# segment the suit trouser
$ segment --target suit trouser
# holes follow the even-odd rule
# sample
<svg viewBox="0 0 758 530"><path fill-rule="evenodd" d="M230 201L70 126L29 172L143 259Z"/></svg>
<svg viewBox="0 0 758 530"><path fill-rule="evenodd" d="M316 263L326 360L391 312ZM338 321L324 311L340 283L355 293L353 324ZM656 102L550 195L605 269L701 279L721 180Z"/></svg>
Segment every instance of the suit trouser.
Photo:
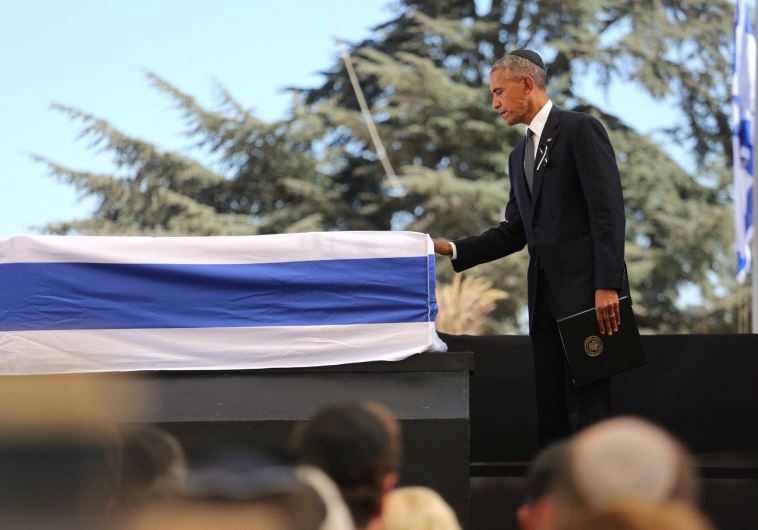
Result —
<svg viewBox="0 0 758 530"><path fill-rule="evenodd" d="M531 338L533 353L538 420L538 434L539 446L543 447L552 442L569 436L573 433L610 415L611 401L610 378L576 388L571 383L555 316L555 306L544 275L540 272L540 277L537 283Z"/></svg>

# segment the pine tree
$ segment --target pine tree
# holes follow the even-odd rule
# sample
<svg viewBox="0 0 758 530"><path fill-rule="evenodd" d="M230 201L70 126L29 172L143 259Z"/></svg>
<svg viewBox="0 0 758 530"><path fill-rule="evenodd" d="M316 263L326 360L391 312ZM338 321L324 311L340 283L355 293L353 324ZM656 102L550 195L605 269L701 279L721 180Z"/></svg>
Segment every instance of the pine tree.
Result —
<svg viewBox="0 0 758 530"><path fill-rule="evenodd" d="M636 307L643 327L663 331L728 329L733 323L730 298L724 294L734 290L730 269L718 263L732 263L729 198L730 133L727 112L732 5L728 2L630 2L554 1L532 2L494 1L487 13L477 12L474 1L448 0L404 1L396 18L376 28L376 36L352 47L354 60L394 165L401 167L406 193L386 215L406 221L406 227L450 238L478 232L497 221L505 203L508 185L505 174L508 153L520 139L521 131L497 125L488 109L486 83L490 65L507 50L526 47L540 50L548 61L549 91L558 105L595 114L607 127L619 160L627 206L627 259ZM669 141L691 145L697 169L693 175L677 165L651 138L639 134L621 120L589 104L576 89L579 79L594 70L607 85L613 80L634 83L655 98L673 100L686 119L683 124L672 124ZM326 83L307 93L306 101L331 125L344 131L333 145L359 145L365 156L345 169L344 180L354 175L353 168L366 168L373 160L364 130L350 123L357 109L340 65L325 73ZM511 329L525 299L524 255L474 269L471 273L486 276L512 296L500 303L498 315L505 320L501 329ZM684 285L697 285L703 305L685 309L677 306ZM381 169L374 165L373 183L382 179Z"/></svg>
<svg viewBox="0 0 758 530"><path fill-rule="evenodd" d="M109 124L74 108L56 107L84 124L84 134L113 154L119 175L96 175L75 171L45 160L53 173L101 200L93 218L49 227L55 233L246 234L314 230L418 230L449 238L476 233L500 220L508 195L507 158L523 131L503 125L489 108L488 77L490 65L507 50L528 47L539 50L548 62L550 95L559 106L594 113L607 127L619 161L627 208L627 258L635 306L643 327L660 331L725 330L733 327L731 224L729 197L730 133L727 115L732 5L726 0L704 3L691 1L631 2L493 0L487 12L478 11L475 0L405 0L397 4L395 17L375 28L370 38L350 46L350 52L391 162L400 175L401 189L393 187L379 164L343 64L338 61L324 72L324 84L314 89L294 88L291 115L272 124L261 121L221 88L218 109L209 109L153 73L148 79L174 101L196 146L219 161L214 171L184 156L162 152L146 141L127 137ZM678 165L652 139L633 130L619 118L589 104L577 90L578 81L592 71L607 85L613 80L635 84L655 98L670 100L685 118L667 131L669 140L689 147L697 168L693 175ZM485 278L509 295L498 303L492 322L500 332L515 330L524 321L526 252L467 272ZM695 308L676 305L684 286L694 286L703 300ZM438 268L440 279L451 279L450 267L441 259Z"/></svg>

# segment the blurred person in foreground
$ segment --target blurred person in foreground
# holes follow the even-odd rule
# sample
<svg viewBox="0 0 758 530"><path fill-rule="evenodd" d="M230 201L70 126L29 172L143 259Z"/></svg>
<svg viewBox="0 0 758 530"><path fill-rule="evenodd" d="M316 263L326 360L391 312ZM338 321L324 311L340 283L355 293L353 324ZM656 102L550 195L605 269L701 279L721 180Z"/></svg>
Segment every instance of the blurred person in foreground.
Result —
<svg viewBox="0 0 758 530"><path fill-rule="evenodd" d="M360 405L346 405L329 407L322 410L309 420L298 425L293 432L292 445L300 463L321 469L335 482L350 511L355 527L360 530L381 528L385 497L397 485L401 445L401 434L400 425L386 408L374 403Z"/></svg>
<svg viewBox="0 0 758 530"><path fill-rule="evenodd" d="M580 509L616 500L667 501L676 501L695 506L698 498L699 484L692 458L680 442L661 428L641 418L629 417L617 417L597 424L586 429L577 435L570 441L565 459L557 478L555 490L560 508Z"/></svg>
<svg viewBox="0 0 758 530"><path fill-rule="evenodd" d="M549 527L554 519L556 507L554 492L555 482L567 453L568 442L555 442L544 449L536 456L529 468L525 481L525 492L523 501L516 514L518 525L521 530L537 530Z"/></svg>
<svg viewBox="0 0 758 530"><path fill-rule="evenodd" d="M625 213L620 176L613 148L602 124L590 114L563 110L553 105L546 91L547 72L542 58L532 50L514 50L494 63L490 76L492 107L509 126L526 125L525 135L509 157L510 194L502 223L479 235L454 241L434 240L435 252L451 257L453 268L457 272L515 253L527 246L530 258L527 277L529 321L535 371L539 444L543 447L610 415L610 378L576 388L571 385L556 320L594 307L600 334L613 335L620 327L619 297L630 294L624 258Z"/></svg>
<svg viewBox="0 0 758 530"><path fill-rule="evenodd" d="M106 378L90 375L48 375L42 376L0 376L0 507L0 521L4 528L100 528L108 525L121 470L121 446L114 418L124 413L133 415L138 406L127 394L117 392Z"/></svg>
<svg viewBox="0 0 758 530"><path fill-rule="evenodd" d="M461 528L454 511L437 492L429 488L416 486L397 488L388 494L383 517L383 530L460 530Z"/></svg>
<svg viewBox="0 0 758 530"><path fill-rule="evenodd" d="M122 518L118 527L124 530L184 529L193 528L272 530L320 530L326 514L325 507L317 491L299 479L295 467L282 465L257 452L235 450L216 454L201 463L189 467L183 487L173 495L164 497L149 503Z"/></svg>

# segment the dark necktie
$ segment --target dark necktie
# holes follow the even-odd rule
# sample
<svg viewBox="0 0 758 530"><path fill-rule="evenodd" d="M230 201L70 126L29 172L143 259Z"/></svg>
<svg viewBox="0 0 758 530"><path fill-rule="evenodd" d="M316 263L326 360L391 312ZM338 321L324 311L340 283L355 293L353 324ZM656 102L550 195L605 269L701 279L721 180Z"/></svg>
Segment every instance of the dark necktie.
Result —
<svg viewBox="0 0 758 530"><path fill-rule="evenodd" d="M524 162L524 172L530 195L532 192L535 160L534 143L534 132L530 129L527 128L527 133L525 145Z"/></svg>

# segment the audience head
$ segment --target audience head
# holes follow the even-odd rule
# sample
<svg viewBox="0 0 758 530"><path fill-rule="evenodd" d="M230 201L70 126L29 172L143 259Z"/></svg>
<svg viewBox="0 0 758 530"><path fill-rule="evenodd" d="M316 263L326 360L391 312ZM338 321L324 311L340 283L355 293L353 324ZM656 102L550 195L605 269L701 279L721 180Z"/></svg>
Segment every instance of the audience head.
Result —
<svg viewBox="0 0 758 530"><path fill-rule="evenodd" d="M517 511L517 518L519 526L522 530L534 530L543 528L552 520L555 509L555 501L553 493L553 489L559 470L562 466L567 453L568 442L557 442L542 450L533 461L526 476L524 501Z"/></svg>
<svg viewBox="0 0 758 530"><path fill-rule="evenodd" d="M157 428L148 426L136 426L121 430L123 467L116 505L119 510L127 510L134 509L149 501L174 493L182 486L186 474L184 453L177 439L170 434Z"/></svg>
<svg viewBox="0 0 758 530"><path fill-rule="evenodd" d="M425 487L403 487L390 492L387 497L383 518L383 530L460 530L460 525L452 508L446 503L442 497L433 490Z"/></svg>
<svg viewBox="0 0 758 530"><path fill-rule="evenodd" d="M315 466L323 470L337 485L350 511L357 528L364 528L381 516L384 496L397 484L401 448L400 425L387 410L379 405L371 403L362 405L346 405L329 407L319 412L309 421L299 425L293 434L293 445L301 463Z"/></svg>
<svg viewBox="0 0 758 530"><path fill-rule="evenodd" d="M650 501L678 500L687 503L695 503L697 495L697 479L690 457L682 445L664 430L642 419L629 417L619 417L596 424L579 433L570 443L565 461L557 482L557 492L566 504L574 507L593 506L605 502L623 499Z"/></svg>

